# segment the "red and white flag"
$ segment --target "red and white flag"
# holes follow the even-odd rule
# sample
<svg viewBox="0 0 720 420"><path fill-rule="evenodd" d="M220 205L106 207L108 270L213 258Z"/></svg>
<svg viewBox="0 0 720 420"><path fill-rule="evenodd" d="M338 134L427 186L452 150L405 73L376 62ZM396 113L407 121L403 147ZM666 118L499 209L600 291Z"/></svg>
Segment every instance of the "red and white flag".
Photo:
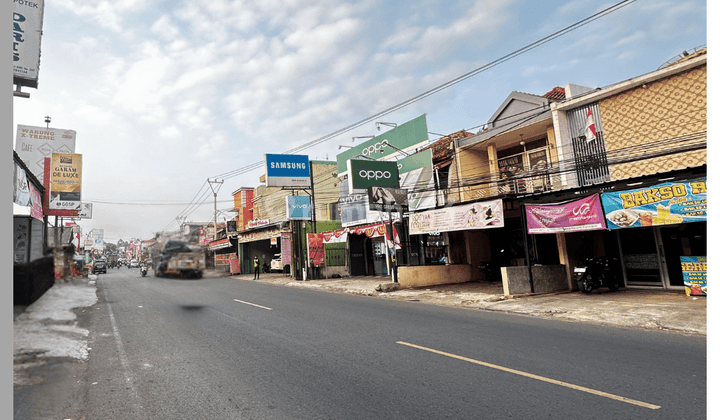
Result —
<svg viewBox="0 0 720 420"><path fill-rule="evenodd" d="M588 108L588 112L587 116L585 129L584 133L586 141L588 143L596 139L596 129L594 119L592 113L591 108Z"/></svg>

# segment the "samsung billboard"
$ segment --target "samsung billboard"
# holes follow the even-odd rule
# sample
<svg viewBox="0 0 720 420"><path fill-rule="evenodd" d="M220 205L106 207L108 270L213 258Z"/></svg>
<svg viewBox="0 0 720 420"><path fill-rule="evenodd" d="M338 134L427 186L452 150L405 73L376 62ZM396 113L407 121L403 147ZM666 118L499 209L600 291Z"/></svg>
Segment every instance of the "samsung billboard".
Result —
<svg viewBox="0 0 720 420"><path fill-rule="evenodd" d="M311 186L309 156L305 155L271 154L265 154L266 166L266 185L269 187L289 187L306 188Z"/></svg>

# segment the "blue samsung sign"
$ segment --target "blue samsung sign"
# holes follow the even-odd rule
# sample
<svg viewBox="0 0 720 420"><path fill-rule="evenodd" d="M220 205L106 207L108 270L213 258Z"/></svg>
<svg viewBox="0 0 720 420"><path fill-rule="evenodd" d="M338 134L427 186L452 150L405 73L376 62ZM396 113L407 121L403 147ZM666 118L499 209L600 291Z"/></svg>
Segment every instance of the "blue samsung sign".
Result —
<svg viewBox="0 0 720 420"><path fill-rule="evenodd" d="M270 154L266 154L266 185L269 187L311 187L310 174L310 164L308 155Z"/></svg>

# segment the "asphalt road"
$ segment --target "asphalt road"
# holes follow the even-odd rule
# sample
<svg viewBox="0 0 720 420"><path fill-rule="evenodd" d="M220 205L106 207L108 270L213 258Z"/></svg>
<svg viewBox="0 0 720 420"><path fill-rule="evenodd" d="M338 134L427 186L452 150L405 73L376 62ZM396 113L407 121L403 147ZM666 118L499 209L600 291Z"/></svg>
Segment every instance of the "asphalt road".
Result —
<svg viewBox="0 0 720 420"><path fill-rule="evenodd" d="M706 339L702 337L614 328L479 311L305 290L226 278L183 280L140 276L139 270L123 268L98 276L98 303L80 314L79 323L90 331L90 357L77 384L76 418L95 419L128 418L167 419L505 419L669 419L706 417Z"/></svg>

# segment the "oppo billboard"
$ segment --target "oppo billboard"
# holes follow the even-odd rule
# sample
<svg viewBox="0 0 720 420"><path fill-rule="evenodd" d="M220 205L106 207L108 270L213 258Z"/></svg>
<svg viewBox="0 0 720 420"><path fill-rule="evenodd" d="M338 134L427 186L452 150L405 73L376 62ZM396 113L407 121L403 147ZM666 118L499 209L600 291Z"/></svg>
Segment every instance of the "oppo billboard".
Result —
<svg viewBox="0 0 720 420"><path fill-rule="evenodd" d="M377 161L359 160L348 160L349 164L348 169L350 173L349 180L349 188L350 192L365 192L371 187L378 187L399 188L399 172L396 161Z"/></svg>

